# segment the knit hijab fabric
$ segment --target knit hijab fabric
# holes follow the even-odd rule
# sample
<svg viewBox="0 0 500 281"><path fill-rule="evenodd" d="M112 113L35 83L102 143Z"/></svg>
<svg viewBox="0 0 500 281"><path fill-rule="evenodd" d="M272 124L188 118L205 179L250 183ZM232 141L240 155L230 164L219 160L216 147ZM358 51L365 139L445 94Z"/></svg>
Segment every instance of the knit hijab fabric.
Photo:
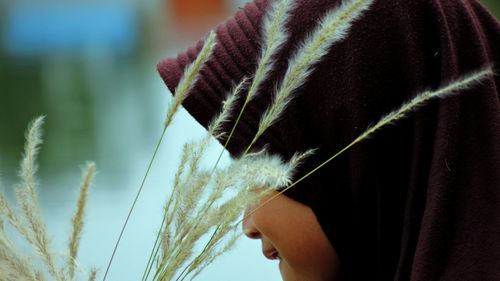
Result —
<svg viewBox="0 0 500 281"><path fill-rule="evenodd" d="M456 96L430 102L404 119L378 132L369 139L355 146L285 194L311 207L339 257L346 280L500 280L500 98L499 93L500 77L496 75ZM352 27L346 39L334 45L297 94L284 115L255 145L256 149L266 146L269 151L287 159L297 151L318 148L316 154L308 159L297 174L297 178L306 173L347 145L381 117L424 90L437 88L463 75L490 65L500 66L500 24L477 0L376 0L374 4ZM268 0L254 0L216 28L219 42L212 57L202 71L200 79L183 105L204 127L221 107L221 102L234 84L255 71L261 40L262 19L268 4ZM227 148L233 156L239 156L254 136L262 113L269 104L277 83L283 76L289 58L325 12L339 4L340 0L299 0L287 26L291 37L277 57L275 70L261 88L260 93L248 106ZM203 44L202 40L175 58L167 59L158 64L158 70L169 89L174 92L185 67L195 59ZM231 121L225 129L233 127Z"/></svg>

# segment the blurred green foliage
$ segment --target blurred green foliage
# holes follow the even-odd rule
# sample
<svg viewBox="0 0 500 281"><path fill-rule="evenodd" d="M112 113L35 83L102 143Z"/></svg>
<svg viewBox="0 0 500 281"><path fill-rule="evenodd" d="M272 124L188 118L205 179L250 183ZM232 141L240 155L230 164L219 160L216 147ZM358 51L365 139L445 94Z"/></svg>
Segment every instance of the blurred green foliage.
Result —
<svg viewBox="0 0 500 281"><path fill-rule="evenodd" d="M93 110L93 99L82 73L82 67L76 62L65 62L68 66L63 70L50 74L46 64L36 60L22 60L3 57L0 69L0 82L2 94L0 96L0 130L1 134L0 143L0 168L3 174L13 174L23 148L25 129L28 123L36 117L42 115L47 115L46 124L44 128L44 139L51 140L42 149L57 152L49 158L44 156L48 154L42 153L39 164L43 167L49 161L53 160L58 163L58 167L65 167L74 162L71 158L82 159L92 159L91 147L93 143L95 130L92 126ZM48 75L59 75L62 81L52 86ZM67 93L59 95L53 91L53 87L59 87ZM58 145L51 147L51 141Z"/></svg>
<svg viewBox="0 0 500 281"><path fill-rule="evenodd" d="M500 17L500 1L498 0L479 0L488 7L496 17L498 20Z"/></svg>
<svg viewBox="0 0 500 281"><path fill-rule="evenodd" d="M125 55L115 55L116 50L106 46L84 46L84 51L78 49L74 52L35 53L26 55L13 54L6 49L7 28L0 29L0 176L12 179L17 169L17 164L23 150L25 128L31 120L40 115L46 115L46 123L43 128L45 141L40 158L41 176L50 176L53 172L64 173L66 169L73 169L88 160L98 160L98 152L96 147L98 132L113 130L98 128L103 122L98 121L112 115L115 107L107 102L127 98L127 93L123 93L123 85L134 84L133 94L140 98L141 92L135 89L143 86L149 78L139 74L146 66L152 70L147 75L155 75L154 63L144 66L152 60L152 45L143 42L152 42L151 25L145 20L148 16L145 12L137 10L139 21L137 26L139 37L133 50ZM1 8L0 26L6 26L9 8L15 11L15 3ZM144 110L144 104L137 103L137 110ZM73 35L69 34L70 41Z"/></svg>

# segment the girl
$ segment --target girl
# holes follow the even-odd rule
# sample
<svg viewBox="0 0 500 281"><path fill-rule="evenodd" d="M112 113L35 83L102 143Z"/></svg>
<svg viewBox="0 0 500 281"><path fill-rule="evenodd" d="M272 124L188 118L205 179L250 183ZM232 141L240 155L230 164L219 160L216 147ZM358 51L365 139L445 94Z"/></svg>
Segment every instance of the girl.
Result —
<svg viewBox="0 0 500 281"><path fill-rule="evenodd" d="M261 239L265 257L280 260L280 269L284 280L318 281L341 280L500 280L500 134L500 115L499 76L493 76L457 96L432 101L394 126L385 128L368 140L357 145L281 196L248 215L243 224L244 233L251 238ZM465 74L500 62L500 23L476 0L378 0L352 25L345 39L333 45L298 92L282 118L256 142L255 150L266 146L268 151L289 159L296 151L318 148L300 169L297 178L311 170L359 136L370 124L422 91L436 88ZM254 0L216 29L219 43L184 106L204 127L221 107L224 96L232 86L255 72L262 40L261 28L266 9L273 0ZM276 85L284 75L290 57L324 14L346 0L297 0L285 29L291 36L275 58L275 67L246 109L227 148L234 157L240 155L255 135L260 117L269 104ZM192 62L203 45L203 40L185 52L159 63L158 69L167 86L173 93L186 65Z"/></svg>

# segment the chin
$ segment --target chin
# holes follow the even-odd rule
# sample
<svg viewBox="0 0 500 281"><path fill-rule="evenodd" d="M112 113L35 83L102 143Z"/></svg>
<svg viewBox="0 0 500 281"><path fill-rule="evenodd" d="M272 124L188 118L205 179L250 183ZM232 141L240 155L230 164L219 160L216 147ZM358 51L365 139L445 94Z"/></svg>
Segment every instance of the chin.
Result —
<svg viewBox="0 0 500 281"><path fill-rule="evenodd" d="M340 277L333 274L322 274L318 271L322 270L320 269L312 274L304 272L301 272L297 270L292 268L286 261L280 259L279 264L279 268L281 275L283 281L339 281Z"/></svg>
<svg viewBox="0 0 500 281"><path fill-rule="evenodd" d="M281 259L280 259L279 263L279 267L281 275L283 281L320 281L318 280L313 280L309 278L304 278L294 270L293 270L287 262Z"/></svg>

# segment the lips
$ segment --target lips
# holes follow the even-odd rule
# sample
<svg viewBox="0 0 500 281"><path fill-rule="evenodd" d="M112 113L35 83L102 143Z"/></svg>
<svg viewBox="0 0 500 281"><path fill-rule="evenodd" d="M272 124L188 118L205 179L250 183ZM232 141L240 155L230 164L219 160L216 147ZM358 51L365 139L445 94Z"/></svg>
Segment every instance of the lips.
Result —
<svg viewBox="0 0 500 281"><path fill-rule="evenodd" d="M277 250L273 248L269 248L267 249L263 249L263 254L267 259L271 260L275 260L279 259L279 254Z"/></svg>

